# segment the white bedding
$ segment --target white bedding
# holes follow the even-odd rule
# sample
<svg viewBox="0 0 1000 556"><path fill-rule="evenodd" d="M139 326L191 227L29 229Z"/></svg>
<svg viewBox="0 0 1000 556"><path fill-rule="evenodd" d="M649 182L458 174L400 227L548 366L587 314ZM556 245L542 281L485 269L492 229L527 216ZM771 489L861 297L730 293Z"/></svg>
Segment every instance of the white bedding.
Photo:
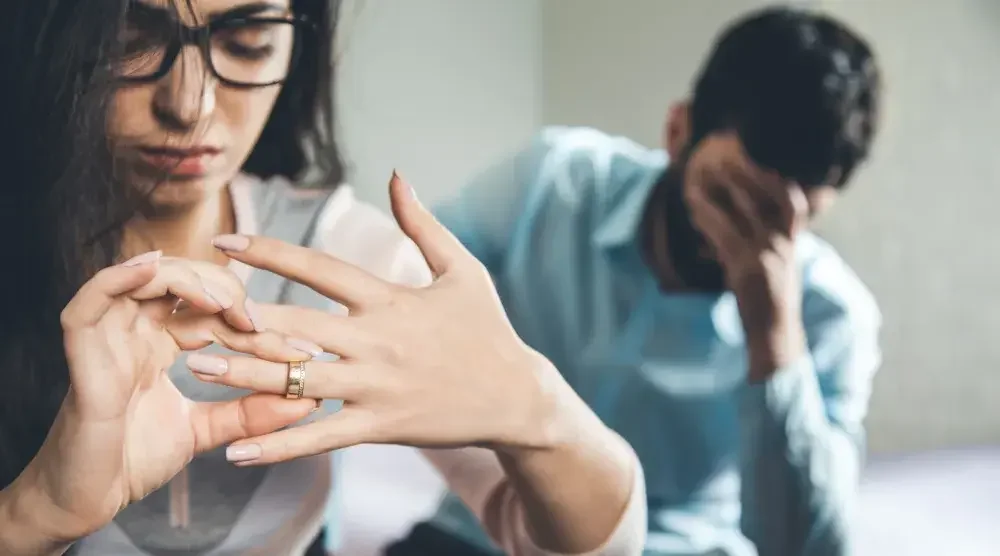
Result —
<svg viewBox="0 0 1000 556"><path fill-rule="evenodd" d="M857 526L857 556L1000 556L1000 447L970 450L950 451L872 460L863 475Z"/></svg>

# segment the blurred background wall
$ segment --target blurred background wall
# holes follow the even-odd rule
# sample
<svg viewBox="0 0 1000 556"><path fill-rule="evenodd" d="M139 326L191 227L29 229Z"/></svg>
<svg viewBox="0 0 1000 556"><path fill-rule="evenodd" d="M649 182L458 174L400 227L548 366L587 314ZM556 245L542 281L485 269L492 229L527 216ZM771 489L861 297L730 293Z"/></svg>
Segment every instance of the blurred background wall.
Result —
<svg viewBox="0 0 1000 556"><path fill-rule="evenodd" d="M992 0L825 1L808 2L850 22L869 37L881 58L887 78L884 124L873 161L857 178L841 204L818 228L835 245L877 295L884 313L885 364L877 380L869 423L871 450L882 453L1000 441L1000 337L1000 251L994 248L1000 200L1000 167L992 155L1000 122L1000 67L1000 2ZM415 183L422 198L430 204L449 195L476 170L516 146L542 124L591 125L657 147L668 103L683 97L716 32L738 14L768 2L741 0L354 0L345 3L341 38L340 99L341 132L353 182L362 197L385 206L385 181L395 166Z"/></svg>
<svg viewBox="0 0 1000 556"><path fill-rule="evenodd" d="M469 176L529 137L541 120L541 16L539 0L347 0L342 3L339 33L338 103L342 145L351 170L350 179L364 199L386 206L386 185L394 166L415 185L422 200L430 204L454 191Z"/></svg>

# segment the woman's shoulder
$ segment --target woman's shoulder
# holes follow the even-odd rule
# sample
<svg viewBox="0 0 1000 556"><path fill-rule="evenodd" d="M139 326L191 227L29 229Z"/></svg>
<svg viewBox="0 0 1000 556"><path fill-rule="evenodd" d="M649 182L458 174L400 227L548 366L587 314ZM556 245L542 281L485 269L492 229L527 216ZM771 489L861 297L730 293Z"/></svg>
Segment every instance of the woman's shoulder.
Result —
<svg viewBox="0 0 1000 556"><path fill-rule="evenodd" d="M313 246L341 259L361 267L386 280L411 285L424 285L430 281L430 273L423 258L415 244L404 234L395 221L387 212L371 204L358 199L350 186L342 185L330 195L317 220Z"/></svg>
<svg viewBox="0 0 1000 556"><path fill-rule="evenodd" d="M270 236L269 228L282 228L297 222L301 225L310 220L303 243L358 266L386 280L416 285L429 282L429 272L423 259L415 245L404 234L389 214L374 205L359 199L350 184L341 184L334 187L292 183L284 179L273 178L266 181L258 180L249 187L257 190L253 195L258 213L264 226L259 232Z"/></svg>

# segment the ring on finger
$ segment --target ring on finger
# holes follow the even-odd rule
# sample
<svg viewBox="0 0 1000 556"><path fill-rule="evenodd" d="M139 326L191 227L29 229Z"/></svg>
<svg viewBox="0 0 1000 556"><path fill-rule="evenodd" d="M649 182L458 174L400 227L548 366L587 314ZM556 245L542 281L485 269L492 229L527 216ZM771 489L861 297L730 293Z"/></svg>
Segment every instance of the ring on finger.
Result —
<svg viewBox="0 0 1000 556"><path fill-rule="evenodd" d="M288 399L299 399L303 396L305 385L305 377L306 373L305 366L306 361L292 361L287 364L288 368L286 383L285 396Z"/></svg>

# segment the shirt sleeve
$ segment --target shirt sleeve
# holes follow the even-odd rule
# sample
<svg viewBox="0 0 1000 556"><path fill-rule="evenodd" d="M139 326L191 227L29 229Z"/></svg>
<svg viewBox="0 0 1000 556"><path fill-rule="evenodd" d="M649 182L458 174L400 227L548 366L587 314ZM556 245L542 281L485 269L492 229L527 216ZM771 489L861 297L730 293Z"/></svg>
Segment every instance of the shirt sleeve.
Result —
<svg viewBox="0 0 1000 556"><path fill-rule="evenodd" d="M742 451L742 529L761 555L838 556L852 554L848 526L855 505L864 444L863 421L867 408L873 376L880 363L878 335L880 320L873 300L863 299L850 311L821 299L805 318L811 346L810 354L786 368L778 370L770 381L745 387L741 401Z"/></svg>
<svg viewBox="0 0 1000 556"><path fill-rule="evenodd" d="M478 447L450 450L424 450L425 455L444 477L450 488L476 516L494 543L510 556L557 556L554 552L544 550L536 545L528 532L524 507L494 454ZM642 553L647 527L645 485L641 465L632 451L633 482L629 498L618 523L608 539L598 548L586 554L598 556L634 556Z"/></svg>
<svg viewBox="0 0 1000 556"><path fill-rule="evenodd" d="M481 447L443 450L423 450L424 455L442 475L450 488L474 514L494 542L511 556L556 556L538 547L532 540L527 530L524 507L494 453ZM615 529L602 546L589 554L604 556L634 556L642 553L647 529L645 484L641 466L635 452L620 438L632 454L633 484L628 502ZM431 273L415 245L407 240L401 246L393 273L397 282L414 286L422 286L431 282Z"/></svg>

